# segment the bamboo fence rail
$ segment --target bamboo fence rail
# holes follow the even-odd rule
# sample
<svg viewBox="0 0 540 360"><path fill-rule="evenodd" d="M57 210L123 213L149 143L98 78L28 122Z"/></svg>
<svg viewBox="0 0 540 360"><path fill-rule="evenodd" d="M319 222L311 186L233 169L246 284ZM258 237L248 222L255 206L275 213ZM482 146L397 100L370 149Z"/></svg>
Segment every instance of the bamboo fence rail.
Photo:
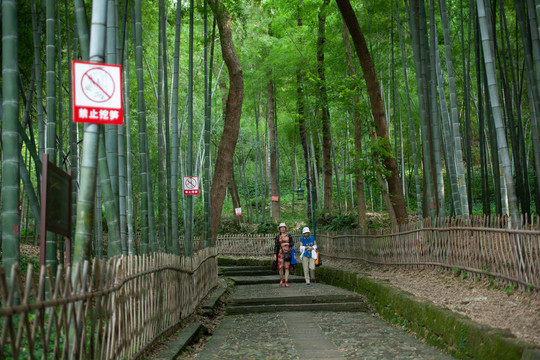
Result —
<svg viewBox="0 0 540 360"><path fill-rule="evenodd" d="M178 326L183 319L192 314L199 303L217 284L217 248L208 248L199 251L189 258L161 253L143 256L118 257L107 261L96 260L64 269L60 267L53 278L49 268L42 267L39 276L35 277L30 267L24 279L16 264L8 282L4 268L0 268L0 322L2 331L0 339L0 359L38 358L47 359L71 358L86 359L131 359L140 357L157 338Z"/></svg>
<svg viewBox="0 0 540 360"><path fill-rule="evenodd" d="M316 240L322 257L366 262L383 265L404 266L411 268L436 267L447 269L457 269L465 273L470 277L479 277L493 282L497 281L521 289L540 291L540 223L538 218L529 220L525 217L513 225L510 217L472 217L467 220L454 218L425 219L422 223L411 223L394 230L361 230L338 232L318 232ZM237 235L218 238L216 246L219 255L255 257L272 255L274 235L262 235L254 236Z"/></svg>

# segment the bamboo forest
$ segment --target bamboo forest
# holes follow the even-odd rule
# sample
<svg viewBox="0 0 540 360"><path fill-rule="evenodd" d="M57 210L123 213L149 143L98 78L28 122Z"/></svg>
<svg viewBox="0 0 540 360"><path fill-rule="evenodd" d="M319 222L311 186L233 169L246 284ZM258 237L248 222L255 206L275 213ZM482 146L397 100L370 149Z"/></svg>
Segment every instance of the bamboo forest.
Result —
<svg viewBox="0 0 540 360"><path fill-rule="evenodd" d="M89 259L158 252L189 255L216 242L217 234L276 232L276 225L283 221L300 226L315 224L320 231L403 225L412 220L452 217L465 221L473 216L506 216L519 219L537 216L540 199L540 0L253 0L73 0L2 0L1 174L2 264L7 268L21 260L20 244L39 245L42 213L53 214L57 206L70 209L70 234L64 235L46 228L44 262L53 268L64 263L64 252L71 254L74 263ZM122 96L121 124L73 121L83 113L75 111L77 86L74 62L116 65L120 69L116 89ZM47 163L69 175L69 195L51 200L43 211L43 169ZM200 245L194 245L193 237L200 237Z"/></svg>

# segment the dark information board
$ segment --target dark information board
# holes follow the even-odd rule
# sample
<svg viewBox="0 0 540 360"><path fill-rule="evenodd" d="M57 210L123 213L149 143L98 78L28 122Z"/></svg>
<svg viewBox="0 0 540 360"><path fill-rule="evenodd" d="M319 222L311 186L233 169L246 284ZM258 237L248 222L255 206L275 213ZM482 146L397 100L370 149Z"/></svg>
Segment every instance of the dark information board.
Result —
<svg viewBox="0 0 540 360"><path fill-rule="evenodd" d="M48 166L48 174L46 192L47 190L46 213L46 222L47 230L63 235L71 238L71 176L53 164L49 163Z"/></svg>
<svg viewBox="0 0 540 360"><path fill-rule="evenodd" d="M71 180L71 175L50 162L49 163L47 154L43 154L42 163L41 211L40 248L40 265L45 265L46 239L46 232L50 231L68 238L66 249L67 264L70 262L71 230L71 193L72 189Z"/></svg>

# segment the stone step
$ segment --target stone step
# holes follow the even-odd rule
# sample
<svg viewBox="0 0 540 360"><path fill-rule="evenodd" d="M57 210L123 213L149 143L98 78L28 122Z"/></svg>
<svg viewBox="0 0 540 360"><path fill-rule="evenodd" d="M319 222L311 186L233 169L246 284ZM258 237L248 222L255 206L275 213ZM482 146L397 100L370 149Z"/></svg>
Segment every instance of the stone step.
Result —
<svg viewBox="0 0 540 360"><path fill-rule="evenodd" d="M271 270L271 266L219 266L218 271L222 274L224 275L235 274L239 272L255 272Z"/></svg>
<svg viewBox="0 0 540 360"><path fill-rule="evenodd" d="M321 295L307 295L279 296L258 297L246 298L231 298L229 301L229 305L233 306L248 305L252 306L257 305L265 305L294 304L302 304L306 305L326 303L340 303L365 302L362 297L355 295L338 295L325 294ZM285 293L288 290L284 290Z"/></svg>
<svg viewBox="0 0 540 360"><path fill-rule="evenodd" d="M279 283L279 274L273 275L267 275L259 276L255 275L249 276L229 276L234 281L236 285L243 285L266 284L275 284ZM289 283L300 283L305 282L304 277L293 275L289 275Z"/></svg>
<svg viewBox="0 0 540 360"><path fill-rule="evenodd" d="M254 270L228 270L230 271L220 273L220 275L227 276L225 277L238 276L267 276L276 275L279 273L269 268L264 268L266 269Z"/></svg>
<svg viewBox="0 0 540 360"><path fill-rule="evenodd" d="M277 312L294 311L292 312L304 311L302 312L324 311L347 312L364 312L368 311L367 305L363 302L340 302L338 303L323 303L301 304L276 304L254 305L241 305L237 306L229 305L224 313L227 315L233 315L254 313Z"/></svg>

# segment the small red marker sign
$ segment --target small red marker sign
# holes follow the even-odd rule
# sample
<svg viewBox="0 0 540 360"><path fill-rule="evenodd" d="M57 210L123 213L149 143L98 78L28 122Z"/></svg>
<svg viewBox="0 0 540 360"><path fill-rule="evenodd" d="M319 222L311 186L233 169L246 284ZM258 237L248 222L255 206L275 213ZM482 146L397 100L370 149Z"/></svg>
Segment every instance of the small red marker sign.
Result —
<svg viewBox="0 0 540 360"><path fill-rule="evenodd" d="M183 179L183 187L184 195L199 195L199 181L198 176L184 176Z"/></svg>

